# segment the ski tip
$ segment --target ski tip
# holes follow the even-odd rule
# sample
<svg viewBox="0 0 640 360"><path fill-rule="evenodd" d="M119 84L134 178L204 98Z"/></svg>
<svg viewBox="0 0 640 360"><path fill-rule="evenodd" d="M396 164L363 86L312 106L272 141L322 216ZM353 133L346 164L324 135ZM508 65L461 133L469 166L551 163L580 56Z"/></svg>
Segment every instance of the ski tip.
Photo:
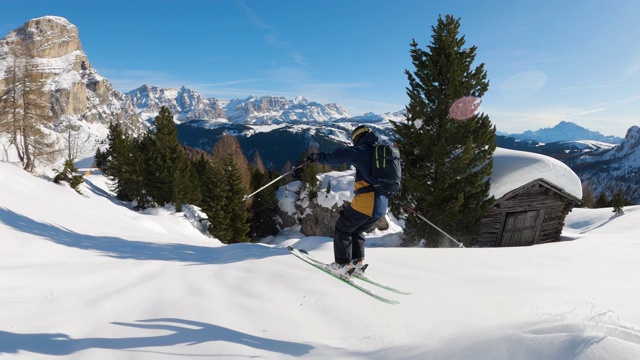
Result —
<svg viewBox="0 0 640 360"><path fill-rule="evenodd" d="M307 251L303 249L299 249L300 252L304 254L307 254L308 256L308 252Z"/></svg>
<svg viewBox="0 0 640 360"><path fill-rule="evenodd" d="M287 248L289 251L293 251L295 249L291 246L287 246Z"/></svg>

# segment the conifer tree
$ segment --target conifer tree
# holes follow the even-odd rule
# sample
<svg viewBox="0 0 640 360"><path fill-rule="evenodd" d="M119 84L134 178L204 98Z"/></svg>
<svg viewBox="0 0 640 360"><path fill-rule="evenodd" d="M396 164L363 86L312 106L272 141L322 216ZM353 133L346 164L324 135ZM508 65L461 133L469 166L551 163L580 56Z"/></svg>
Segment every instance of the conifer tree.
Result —
<svg viewBox="0 0 640 360"><path fill-rule="evenodd" d="M147 157L147 187L149 194L158 205L162 206L168 203L174 203L177 211L181 211L181 205L187 202L197 200L199 193L192 182L195 174L189 169L190 164L177 137L178 133L173 120L173 115L167 107L163 106L155 120L155 130L150 133L149 139L149 148L146 153Z"/></svg>
<svg viewBox="0 0 640 360"><path fill-rule="evenodd" d="M102 171L106 171L106 167L107 161L108 161L106 152L102 152L100 148L97 148L96 151L94 158L95 166Z"/></svg>
<svg viewBox="0 0 640 360"><path fill-rule="evenodd" d="M315 200L318 195L319 180L317 176L321 169L320 168L321 164L313 163L308 163L303 167L301 169L301 180L306 188L309 192L309 200ZM318 152L317 147L311 147L309 151L302 153L302 159L306 159L308 154L314 152Z"/></svg>
<svg viewBox="0 0 640 360"><path fill-rule="evenodd" d="M201 191L202 197L200 203L203 212L207 215L209 222L209 232L218 239L224 242L228 242L231 238L230 225L230 218L227 211L226 195L228 191L228 185L221 167L216 163L207 160L202 157L195 166L197 172L200 176Z"/></svg>
<svg viewBox="0 0 640 360"><path fill-rule="evenodd" d="M266 188L255 195L251 207L251 218L250 225L251 237L253 240L276 234L279 230L277 225L275 209L278 207L276 196L276 191L279 187L275 184ZM253 189L258 189L265 185L277 177L275 173L261 171L260 168L255 168L252 174L252 185Z"/></svg>
<svg viewBox="0 0 640 360"><path fill-rule="evenodd" d="M232 156L240 174L242 185L245 189L249 189L251 180L251 171L249 162L243 152L239 142L236 137L225 133L214 145L211 152L213 156L214 161L218 162L220 165L224 165L228 156Z"/></svg>
<svg viewBox="0 0 640 360"><path fill-rule="evenodd" d="M57 173L53 180L54 183L59 183L63 181L68 183L75 191L81 194L81 192L78 187L83 181L83 176L77 174L78 170L73 163L72 159L67 159L64 163L63 169Z"/></svg>
<svg viewBox="0 0 640 360"><path fill-rule="evenodd" d="M432 27L431 44L425 49L421 49L415 39L411 44L410 54L415 70L405 72L409 81L407 92L409 103L406 108L406 123L393 123L404 164L402 199L420 209L435 223L446 231L469 245L474 237L477 223L494 200L488 196L490 185L487 179L491 173L493 163L492 156L495 146L495 128L485 114L474 114L465 120L455 119L449 113L450 106L457 100L467 96L481 98L488 89L487 75L483 64L473 67L477 48L473 46L466 49L464 36L459 36L460 21L450 15L438 18L437 25ZM408 244L426 238L428 246L439 246L440 234L429 225L412 215L408 218L406 231Z"/></svg>
<svg viewBox="0 0 640 360"><path fill-rule="evenodd" d="M623 208L625 206L626 200L624 195L622 191L618 190L612 195L611 200L611 204L613 208L613 212L618 213L624 213Z"/></svg>
<svg viewBox="0 0 640 360"><path fill-rule="evenodd" d="M253 168L258 170L259 172L264 173L266 172L266 168L263 161L259 151L257 150L255 151L252 163ZM253 173L252 171L252 175L253 177Z"/></svg>
<svg viewBox="0 0 640 360"><path fill-rule="evenodd" d="M127 182L127 177L131 175L132 163L132 140L122 127L120 123L111 123L109 126L108 143L108 147L105 153L108 162L105 171L111 183L112 191L116 192L116 196L119 200L128 201L132 201L133 199L130 183Z"/></svg>
<svg viewBox="0 0 640 360"><path fill-rule="evenodd" d="M598 208L604 208L612 206L605 192L601 192L596 199L595 203L595 207Z"/></svg>
<svg viewBox="0 0 640 360"><path fill-rule="evenodd" d="M229 218L229 224L230 236L225 242L232 243L248 242L249 226L247 222L248 216L247 205L244 200L244 196L247 192L242 183L242 176L233 156L230 153L226 158L224 164L224 171L226 182L228 187L225 196L226 212Z"/></svg>

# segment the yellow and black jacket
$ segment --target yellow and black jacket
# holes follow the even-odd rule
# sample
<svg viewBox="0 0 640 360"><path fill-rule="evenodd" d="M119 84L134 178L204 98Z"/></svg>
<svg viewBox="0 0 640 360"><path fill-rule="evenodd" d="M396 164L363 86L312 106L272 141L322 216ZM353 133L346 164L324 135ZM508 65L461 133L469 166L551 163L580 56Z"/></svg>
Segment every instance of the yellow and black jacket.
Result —
<svg viewBox="0 0 640 360"><path fill-rule="evenodd" d="M317 153L316 161L323 164L336 165L347 164L348 166L352 165L356 168L354 185L355 191L355 195L350 206L354 209L369 216L378 217L384 216L387 210L388 202L388 198L384 194L373 191L372 185L370 180L371 176L372 162L374 144L378 143L378 137L372 131L362 137L359 141L357 146L352 146L338 149L332 152Z"/></svg>

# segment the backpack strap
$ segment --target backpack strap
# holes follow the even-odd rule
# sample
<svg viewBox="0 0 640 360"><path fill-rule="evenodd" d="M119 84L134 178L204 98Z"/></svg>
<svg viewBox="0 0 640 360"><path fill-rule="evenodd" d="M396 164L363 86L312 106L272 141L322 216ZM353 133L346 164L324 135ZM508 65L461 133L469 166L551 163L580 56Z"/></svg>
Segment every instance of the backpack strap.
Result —
<svg viewBox="0 0 640 360"><path fill-rule="evenodd" d="M369 176L365 176L363 173L363 176L366 181L369 185L358 189L354 191L355 196L356 195L364 193L374 192L375 188L372 181ZM369 148L372 153L372 154L376 152L376 149L378 145L377 143L371 143L369 147ZM374 157L370 155L370 159ZM373 158L372 161L376 161ZM374 164L371 165L375 166Z"/></svg>
<svg viewBox="0 0 640 360"><path fill-rule="evenodd" d="M354 191L355 196L356 195L364 193L374 192L375 190L374 186L373 185L369 185L358 189Z"/></svg>

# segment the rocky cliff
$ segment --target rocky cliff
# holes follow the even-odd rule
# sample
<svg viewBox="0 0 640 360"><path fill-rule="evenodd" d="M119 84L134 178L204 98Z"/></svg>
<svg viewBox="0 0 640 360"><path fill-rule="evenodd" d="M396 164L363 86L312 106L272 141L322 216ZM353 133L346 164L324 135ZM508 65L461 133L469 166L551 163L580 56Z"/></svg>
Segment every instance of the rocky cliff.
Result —
<svg viewBox="0 0 640 360"><path fill-rule="evenodd" d="M46 16L27 21L24 25L6 35L0 42L0 90L4 90L7 85L7 79L10 74L16 47L21 46L29 50L28 57L32 60L39 78L43 80L43 88L50 102L53 118L57 121L64 120L81 121L106 125L113 120L123 120L134 128L140 127L140 121L125 95L115 90L108 80L99 75L92 67L82 48L77 27L63 18L54 16Z"/></svg>
<svg viewBox="0 0 640 360"><path fill-rule="evenodd" d="M606 151L582 156L569 161L568 164L580 177L583 182L588 184L592 191L596 196L601 193L605 193L609 197L615 192L619 190L623 192L627 198L635 203L640 203L640 189L638 185L640 182L640 127L636 126L632 126L627 132L626 136L620 144Z"/></svg>

